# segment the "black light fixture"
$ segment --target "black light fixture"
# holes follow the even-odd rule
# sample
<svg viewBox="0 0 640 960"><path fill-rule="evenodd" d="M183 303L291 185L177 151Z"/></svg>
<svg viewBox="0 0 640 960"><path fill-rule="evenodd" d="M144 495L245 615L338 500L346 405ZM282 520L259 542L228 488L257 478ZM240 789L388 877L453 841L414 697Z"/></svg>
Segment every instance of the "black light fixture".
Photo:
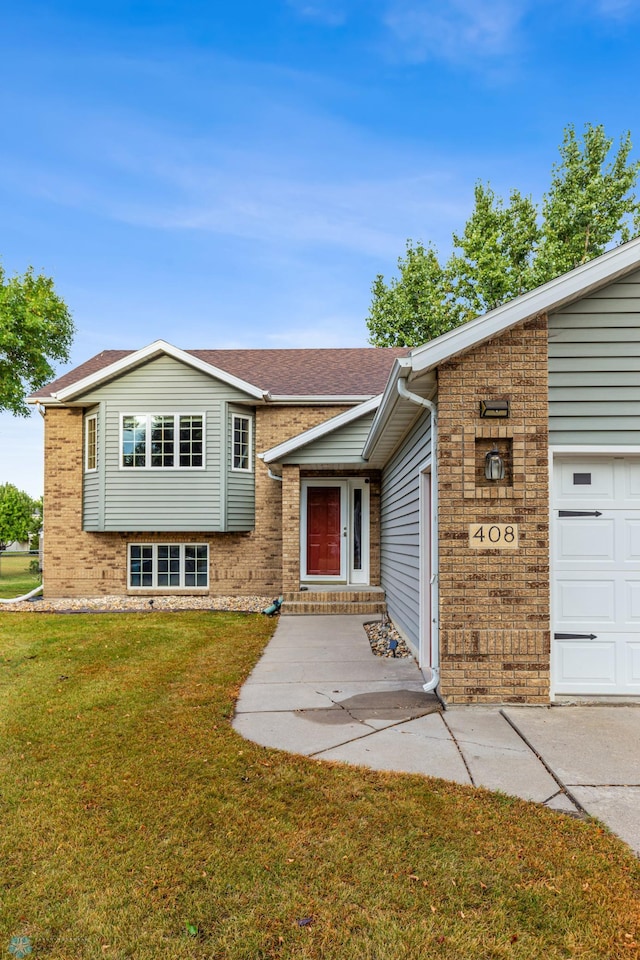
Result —
<svg viewBox="0 0 640 960"><path fill-rule="evenodd" d="M485 476L487 480L496 481L504 479L505 473L505 462L495 445L485 456Z"/></svg>
<svg viewBox="0 0 640 960"><path fill-rule="evenodd" d="M480 400L480 417L493 419L500 418L508 418L510 413L509 406L509 400L505 399L499 399L495 400Z"/></svg>

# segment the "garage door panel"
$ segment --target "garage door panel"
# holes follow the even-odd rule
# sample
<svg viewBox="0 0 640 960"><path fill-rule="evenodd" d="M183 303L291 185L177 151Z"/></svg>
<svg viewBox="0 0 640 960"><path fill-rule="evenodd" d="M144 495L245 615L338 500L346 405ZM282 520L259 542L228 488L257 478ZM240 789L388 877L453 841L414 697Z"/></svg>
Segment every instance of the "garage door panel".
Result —
<svg viewBox="0 0 640 960"><path fill-rule="evenodd" d="M558 623L565 627L570 624L583 625L593 623L614 625L616 606L615 598L616 592L615 580L595 580L578 578L572 579L563 579L557 580L556 605L556 615Z"/></svg>
<svg viewBox="0 0 640 960"><path fill-rule="evenodd" d="M615 522L613 518L599 518L597 522L590 518L581 519L559 518L557 524L556 548L557 552L557 561L567 567L578 563L599 562L615 562Z"/></svg>
<svg viewBox="0 0 640 960"><path fill-rule="evenodd" d="M556 652L558 661L560 679L556 692L588 692L593 690L595 686L611 691L616 682L616 642L573 640L559 640L557 644Z"/></svg>
<svg viewBox="0 0 640 960"><path fill-rule="evenodd" d="M625 620L628 625L633 626L637 629L640 629L640 579L636 580L627 580L624 585L625 591L625 601L626 613Z"/></svg>
<svg viewBox="0 0 640 960"><path fill-rule="evenodd" d="M629 459L624 462L624 496L626 501L630 502L637 508L640 503L640 459Z"/></svg>
<svg viewBox="0 0 640 960"><path fill-rule="evenodd" d="M558 488L558 496L565 500L582 502L589 500L597 499L600 504L615 502L615 492L614 469L612 462L606 460L599 462L592 459L580 459L559 462L555 480Z"/></svg>
<svg viewBox="0 0 640 960"><path fill-rule="evenodd" d="M635 518L631 517L626 520L626 534L625 539L626 553L625 560L628 562L640 563L640 518Z"/></svg>
<svg viewBox="0 0 640 960"><path fill-rule="evenodd" d="M640 691L640 641L630 641L626 647L626 656L627 660L626 669L630 684L637 686Z"/></svg>

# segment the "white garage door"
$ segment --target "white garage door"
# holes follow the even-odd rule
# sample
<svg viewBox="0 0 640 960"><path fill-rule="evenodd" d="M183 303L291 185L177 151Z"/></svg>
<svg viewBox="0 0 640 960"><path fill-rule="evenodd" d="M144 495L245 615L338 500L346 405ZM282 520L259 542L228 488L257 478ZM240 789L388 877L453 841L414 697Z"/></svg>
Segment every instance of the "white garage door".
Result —
<svg viewBox="0 0 640 960"><path fill-rule="evenodd" d="M552 672L554 692L558 694L615 695L640 695L640 457L572 457L556 458L554 467L553 504L554 527L552 533L553 591Z"/></svg>

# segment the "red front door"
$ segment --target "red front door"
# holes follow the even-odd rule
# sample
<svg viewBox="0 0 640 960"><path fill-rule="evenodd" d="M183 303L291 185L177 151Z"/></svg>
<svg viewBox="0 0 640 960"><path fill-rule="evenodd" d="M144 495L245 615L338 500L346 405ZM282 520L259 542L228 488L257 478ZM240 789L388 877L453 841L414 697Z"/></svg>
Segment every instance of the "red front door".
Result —
<svg viewBox="0 0 640 960"><path fill-rule="evenodd" d="M341 502L342 491L340 486L323 486L307 486L307 576L318 576L337 577L341 575L341 537L342 533Z"/></svg>

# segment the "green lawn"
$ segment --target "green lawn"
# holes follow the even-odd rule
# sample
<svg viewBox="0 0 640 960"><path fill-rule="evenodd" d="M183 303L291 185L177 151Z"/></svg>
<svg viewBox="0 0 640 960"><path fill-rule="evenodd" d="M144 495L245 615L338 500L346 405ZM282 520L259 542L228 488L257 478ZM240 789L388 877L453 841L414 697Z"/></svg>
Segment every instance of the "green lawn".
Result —
<svg viewBox="0 0 640 960"><path fill-rule="evenodd" d="M263 617L218 613L86 615L0 614L0 956L5 956L12 936L30 937L34 960L219 958L223 960L342 958L353 960L516 958L613 960L638 956L640 866L625 846L593 822L581 822L520 801L439 781L331 765L264 749L242 740L230 727L234 697L274 626Z"/></svg>
<svg viewBox="0 0 640 960"><path fill-rule="evenodd" d="M37 560L37 556L8 554L0 556L0 598L11 598L21 596L29 592L42 583L42 578L40 574L30 573L29 568L32 561Z"/></svg>

